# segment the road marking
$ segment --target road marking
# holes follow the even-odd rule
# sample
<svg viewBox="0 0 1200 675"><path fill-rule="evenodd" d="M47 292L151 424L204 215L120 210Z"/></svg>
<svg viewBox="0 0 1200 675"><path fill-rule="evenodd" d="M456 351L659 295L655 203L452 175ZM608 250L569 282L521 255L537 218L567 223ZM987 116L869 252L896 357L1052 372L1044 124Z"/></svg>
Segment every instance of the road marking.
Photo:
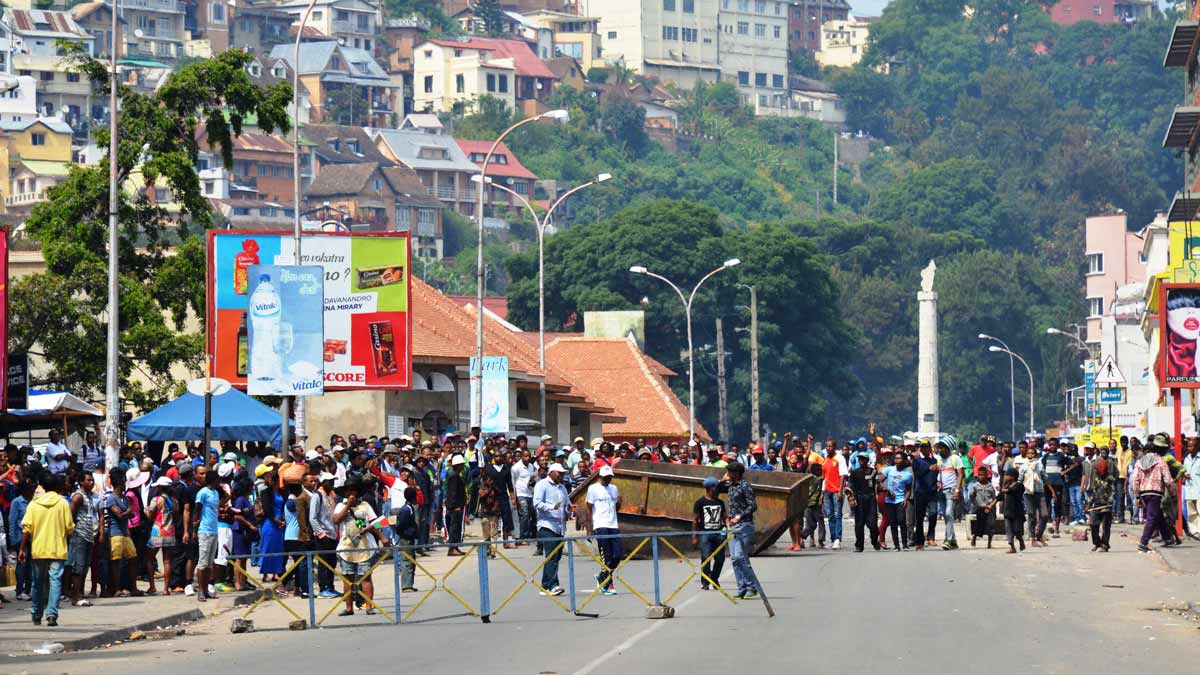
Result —
<svg viewBox="0 0 1200 675"><path fill-rule="evenodd" d="M574 675L588 675L614 657L631 648L639 642L667 624L669 620L656 620L652 625L635 634L614 648L590 662L574 673ZM682 609L698 599L705 596L698 594L693 596L676 607L677 611Z"/></svg>

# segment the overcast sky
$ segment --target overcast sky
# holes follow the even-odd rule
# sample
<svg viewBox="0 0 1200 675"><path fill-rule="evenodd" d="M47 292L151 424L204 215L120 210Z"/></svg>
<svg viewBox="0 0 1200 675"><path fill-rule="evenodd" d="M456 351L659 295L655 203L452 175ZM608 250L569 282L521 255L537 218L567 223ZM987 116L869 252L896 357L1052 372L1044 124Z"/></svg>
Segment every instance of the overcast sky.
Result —
<svg viewBox="0 0 1200 675"><path fill-rule="evenodd" d="M888 4L889 0L849 0L852 10L852 14L866 16L878 16L882 11L884 7Z"/></svg>

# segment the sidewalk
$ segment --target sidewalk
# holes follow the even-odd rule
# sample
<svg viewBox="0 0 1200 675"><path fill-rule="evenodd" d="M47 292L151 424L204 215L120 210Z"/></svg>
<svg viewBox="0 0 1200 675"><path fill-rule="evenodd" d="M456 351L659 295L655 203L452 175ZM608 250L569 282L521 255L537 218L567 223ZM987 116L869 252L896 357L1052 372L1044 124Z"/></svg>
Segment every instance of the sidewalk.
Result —
<svg viewBox="0 0 1200 675"><path fill-rule="evenodd" d="M1180 547L1166 548L1152 542L1151 547L1173 572L1193 575L1200 574L1200 543L1185 536ZM1143 529L1143 525L1121 524L1113 524L1112 539L1128 542L1130 546L1136 547Z"/></svg>
<svg viewBox="0 0 1200 675"><path fill-rule="evenodd" d="M146 631L198 620L217 612L231 608L237 598L236 594L223 594L216 600L201 604L192 596L185 596L94 599L92 607L73 607L65 597L60 609L59 627L33 626L31 619L31 602L11 602L15 595L11 586L2 591L8 601L0 611L0 634L4 635L3 650L7 653L35 651L55 642L63 645L63 651L76 651L96 648L121 640L128 640L133 631Z"/></svg>

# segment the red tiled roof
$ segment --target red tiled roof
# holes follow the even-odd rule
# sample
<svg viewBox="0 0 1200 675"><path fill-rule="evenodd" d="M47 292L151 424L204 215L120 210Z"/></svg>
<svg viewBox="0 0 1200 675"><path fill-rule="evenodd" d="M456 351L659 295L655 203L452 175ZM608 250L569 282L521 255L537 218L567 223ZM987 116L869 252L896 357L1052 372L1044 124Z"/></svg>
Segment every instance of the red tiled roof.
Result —
<svg viewBox="0 0 1200 675"><path fill-rule="evenodd" d="M506 296L485 296L483 302L486 309L502 319L507 319L508 309ZM477 296L473 295L452 295L447 297L462 307L475 304L477 300Z"/></svg>
<svg viewBox="0 0 1200 675"><path fill-rule="evenodd" d="M445 47L486 51L492 52L494 59L512 58L517 76L555 79L554 75L541 59L531 50L528 44L522 41L492 38L472 37L467 40L454 40L436 39L429 42Z"/></svg>
<svg viewBox="0 0 1200 675"><path fill-rule="evenodd" d="M688 410L672 391L631 338L582 337L558 337L547 345L547 365L553 368L560 369L590 398L625 418L625 422L605 422L603 427L604 436L669 438L684 440L688 435ZM707 432L697 424L697 435L707 438Z"/></svg>
<svg viewBox="0 0 1200 675"><path fill-rule="evenodd" d="M518 178L529 180L537 180L537 176L523 166L515 155L504 143L500 143L493 154L493 160L488 164L487 173L490 176ZM492 142L456 139L459 146L469 158L474 153L486 155L491 148ZM507 164L496 163L495 158L499 155L505 155ZM482 162L471 161L482 168Z"/></svg>
<svg viewBox="0 0 1200 675"><path fill-rule="evenodd" d="M666 378L677 376L677 372L669 368L649 355L643 353L642 356L647 362L653 372L661 377ZM545 340L547 345L560 338L567 339L589 337L582 333L574 332L545 332ZM538 333L534 331L529 331L519 334L535 346L539 345Z"/></svg>

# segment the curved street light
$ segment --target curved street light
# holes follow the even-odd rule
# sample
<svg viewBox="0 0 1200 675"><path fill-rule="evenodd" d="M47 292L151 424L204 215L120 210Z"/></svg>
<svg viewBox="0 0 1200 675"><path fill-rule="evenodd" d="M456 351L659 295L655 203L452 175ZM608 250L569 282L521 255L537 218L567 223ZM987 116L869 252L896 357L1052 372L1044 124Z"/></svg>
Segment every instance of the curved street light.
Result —
<svg viewBox="0 0 1200 675"><path fill-rule="evenodd" d="M1082 350L1088 354L1090 359L1092 356L1092 347L1073 333L1067 332L1054 327L1046 328L1046 334L1051 335L1056 335L1065 337L1071 340Z"/></svg>
<svg viewBox="0 0 1200 675"><path fill-rule="evenodd" d="M989 351L1005 353L1021 362L1027 371L1030 382L1030 434L1034 435L1034 382L1031 369L1026 361L1019 355L1007 349L993 345L989 347Z"/></svg>
<svg viewBox="0 0 1200 675"><path fill-rule="evenodd" d="M674 283L665 277L650 271L645 266L637 265L629 267L630 273L641 274L655 278L667 284L676 292L684 306L687 325L689 384L689 440L695 440L694 380L694 368L693 341L691 315L691 308L697 292L704 282L719 272L734 267L742 262L737 258L732 258L727 260L719 267L709 272L696 283L689 296L685 297L681 289Z"/></svg>
<svg viewBox="0 0 1200 675"><path fill-rule="evenodd" d="M479 174L471 176L471 181L477 183L483 182L514 197L524 205L529 212L537 227L538 247L539 332L539 367L545 374L544 287L544 235L555 211L569 196L586 188L612 179L612 175L608 173L601 173L594 179L568 190L553 203L543 216L539 218L537 211L527 199L516 191ZM540 420L543 434L548 434L545 392L545 375L539 385L540 401Z"/></svg>
<svg viewBox="0 0 1200 675"><path fill-rule="evenodd" d="M1011 419L1010 436L1011 440L1016 441L1015 428L1015 363L1013 357L1010 355L1010 409ZM998 343L1005 349L1009 349L1008 345L998 338L984 333L979 333L977 337L982 340L990 340Z"/></svg>
<svg viewBox="0 0 1200 675"><path fill-rule="evenodd" d="M496 138L485 157L478 175L480 183L478 206L478 231L477 254L477 305L476 340L477 364L470 374L472 379L472 389L475 399L471 414L472 422L478 421L482 431L483 414L482 379L482 371L484 358L483 317L483 305L485 278L483 254L484 240L484 215L487 174L487 169L493 155L503 139L516 129L542 119L550 119L561 122L569 121L569 112L563 109L554 109L519 121L509 127Z"/></svg>

